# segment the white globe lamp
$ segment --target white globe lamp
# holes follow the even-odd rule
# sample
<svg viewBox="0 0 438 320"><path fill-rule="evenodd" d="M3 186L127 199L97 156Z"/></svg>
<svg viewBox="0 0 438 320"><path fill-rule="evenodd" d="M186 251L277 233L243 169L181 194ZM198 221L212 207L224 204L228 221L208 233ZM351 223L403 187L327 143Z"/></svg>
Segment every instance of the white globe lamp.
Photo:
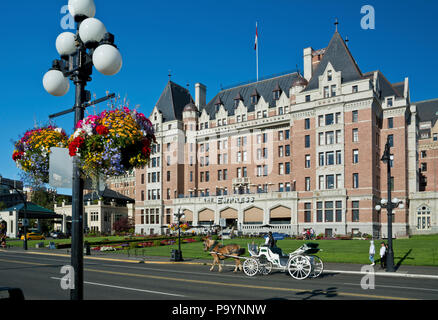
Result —
<svg viewBox="0 0 438 320"><path fill-rule="evenodd" d="M56 42L56 48L58 52L61 57L65 57L70 55L76 52L76 35L70 32L63 32L57 37Z"/></svg>
<svg viewBox="0 0 438 320"><path fill-rule="evenodd" d="M68 7L70 14L74 17L76 21L81 20L84 18L88 18L96 16L95 15L96 9L95 5L94 0L69 0L68 3Z"/></svg>
<svg viewBox="0 0 438 320"><path fill-rule="evenodd" d="M87 46L91 45L96 44L102 40L107 32L106 28L103 23L99 20L95 18L87 18L80 24L79 31L79 35L83 43Z"/></svg>
<svg viewBox="0 0 438 320"><path fill-rule="evenodd" d="M95 50L92 57L95 68L100 72L105 75L109 75L109 76L117 74L120 70L122 66L122 58L120 53L118 49L111 45L107 44L103 44L98 47Z"/></svg>
<svg viewBox="0 0 438 320"><path fill-rule="evenodd" d="M69 86L70 86L68 79L64 76L62 72L58 70L50 70L44 75L43 80L43 85L46 91L50 94L54 96L62 96L66 94L69 90Z"/></svg>

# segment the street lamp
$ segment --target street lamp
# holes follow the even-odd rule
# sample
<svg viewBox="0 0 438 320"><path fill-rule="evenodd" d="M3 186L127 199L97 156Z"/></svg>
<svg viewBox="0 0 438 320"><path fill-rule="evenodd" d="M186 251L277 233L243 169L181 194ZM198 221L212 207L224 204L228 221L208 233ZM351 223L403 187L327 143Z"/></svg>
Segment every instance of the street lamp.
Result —
<svg viewBox="0 0 438 320"><path fill-rule="evenodd" d="M87 82L91 81L92 68L93 66L104 75L114 75L119 72L122 66L122 58L114 42L114 36L108 32L102 22L94 17L96 10L94 0L69 0L68 5L69 11L77 24L76 34L69 32L61 33L56 40L56 48L61 58L53 61L52 68L43 76L43 85L46 91L55 96L63 96L69 91L69 79L75 84L75 104L73 108L51 116L50 118L74 111L74 126L84 118L84 109L91 104L86 102L90 100L90 92L85 89ZM83 197L84 183L80 173L79 159L76 155L73 159L72 197L72 231L71 262L74 269L74 287L71 291L71 300L83 300ZM98 100L103 102L104 98Z"/></svg>
<svg viewBox="0 0 438 320"><path fill-rule="evenodd" d="M380 204L375 206L375 210L379 211L383 208L386 208L388 217L387 219L388 235L388 241L387 266L387 272L395 272L394 262L394 258L392 240L392 210L398 207L404 208L402 201L396 198L391 198L391 163L392 157L390 151L391 146L389 136L385 145L385 150L382 156L381 161L387 164L387 175L388 199L381 199Z"/></svg>
<svg viewBox="0 0 438 320"><path fill-rule="evenodd" d="M173 253L173 261L183 261L182 253L181 248L181 218L184 218L184 213L180 211L182 210L178 208L178 212L174 213L174 216L177 218L178 222L178 250L174 250Z"/></svg>

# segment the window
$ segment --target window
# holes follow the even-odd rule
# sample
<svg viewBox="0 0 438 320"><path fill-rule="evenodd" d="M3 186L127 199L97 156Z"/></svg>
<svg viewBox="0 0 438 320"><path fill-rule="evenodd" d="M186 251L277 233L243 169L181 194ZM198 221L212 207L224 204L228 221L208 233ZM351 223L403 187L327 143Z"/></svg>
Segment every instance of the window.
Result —
<svg viewBox="0 0 438 320"><path fill-rule="evenodd" d="M387 101L387 105L388 107L392 107L393 105L393 98L388 98Z"/></svg>
<svg viewBox="0 0 438 320"><path fill-rule="evenodd" d="M342 152L341 150L337 150L336 153L336 164L338 165L342 164Z"/></svg>
<svg viewBox="0 0 438 320"><path fill-rule="evenodd" d="M421 172L426 172L427 170L427 163L421 163Z"/></svg>
<svg viewBox="0 0 438 320"><path fill-rule="evenodd" d="M325 98L328 98L329 96L329 88L327 85L325 88L324 86L323 95L324 93L323 97Z"/></svg>
<svg viewBox="0 0 438 320"><path fill-rule="evenodd" d="M305 168L310 168L311 164L310 155L306 155L305 158Z"/></svg>
<svg viewBox="0 0 438 320"><path fill-rule="evenodd" d="M326 144L329 145L334 144L335 140L334 139L334 133L333 131L329 131L327 132L326 133Z"/></svg>
<svg viewBox="0 0 438 320"><path fill-rule="evenodd" d="M141 184L144 184L145 182L145 175L143 174L141 174Z"/></svg>
<svg viewBox="0 0 438 320"><path fill-rule="evenodd" d="M352 122L358 122L358 112L359 111L356 110L352 111Z"/></svg>
<svg viewBox="0 0 438 320"><path fill-rule="evenodd" d="M335 123L337 124L341 123L341 114L340 112L336 112L335 115Z"/></svg>
<svg viewBox="0 0 438 320"><path fill-rule="evenodd" d="M218 170L218 175L217 179L219 182L222 178L222 170Z"/></svg>
<svg viewBox="0 0 438 320"><path fill-rule="evenodd" d="M320 154L319 152L319 166L324 166L325 161L323 160L325 159L324 154L322 151Z"/></svg>
<svg viewBox="0 0 438 320"><path fill-rule="evenodd" d="M357 93L358 91L358 86L356 85L354 86L352 86L352 93Z"/></svg>
<svg viewBox="0 0 438 320"><path fill-rule="evenodd" d="M353 163L355 164L359 162L359 152L356 148L354 151L353 149Z"/></svg>
<svg viewBox="0 0 438 320"><path fill-rule="evenodd" d="M278 191L281 192L285 191L284 190L284 183L279 183L279 187Z"/></svg>
<svg viewBox="0 0 438 320"><path fill-rule="evenodd" d="M359 137L358 130L359 129L355 128L353 129L352 130L352 140L353 142L357 142L359 141Z"/></svg>
<svg viewBox="0 0 438 320"><path fill-rule="evenodd" d="M326 201L325 204L325 222L333 222L333 201Z"/></svg>
<svg viewBox="0 0 438 320"><path fill-rule="evenodd" d="M284 165L285 164L281 163L279 165L279 175L283 175L284 173Z"/></svg>
<svg viewBox="0 0 438 320"><path fill-rule="evenodd" d="M326 165L334 165L335 163L335 161L334 152L332 151L326 153Z"/></svg>
<svg viewBox="0 0 438 320"><path fill-rule="evenodd" d="M317 201L317 222L323 222L323 203L319 201L318 203Z"/></svg>
<svg viewBox="0 0 438 320"><path fill-rule="evenodd" d="M267 165L263 165L263 175L266 176L268 175L268 166Z"/></svg>
<svg viewBox="0 0 438 320"><path fill-rule="evenodd" d="M390 136L389 134L387 140L389 143L390 147L393 147L394 145L394 141L392 133Z"/></svg>
<svg viewBox="0 0 438 320"><path fill-rule="evenodd" d="M190 182L194 181L193 180L193 171L190 171Z"/></svg>
<svg viewBox="0 0 438 320"><path fill-rule="evenodd" d="M336 96L336 85L331 85L331 96L334 97Z"/></svg>
<svg viewBox="0 0 438 320"><path fill-rule="evenodd" d="M318 126L321 127L324 125L324 117L323 115L319 115L318 118Z"/></svg>
<svg viewBox="0 0 438 320"><path fill-rule="evenodd" d="M342 188L342 175L340 174L336 174L336 188Z"/></svg>
<svg viewBox="0 0 438 320"><path fill-rule="evenodd" d="M278 109L278 113L279 115L283 115L283 107L279 107Z"/></svg>
<svg viewBox="0 0 438 320"><path fill-rule="evenodd" d="M257 104L257 97L258 99L257 95L253 95L252 97L251 95L251 104Z"/></svg>
<svg viewBox="0 0 438 320"><path fill-rule="evenodd" d="M305 203L304 206L304 222L311 222L311 203Z"/></svg>
<svg viewBox="0 0 438 320"><path fill-rule="evenodd" d="M337 145L338 143L342 143L342 134L341 130L336 130L336 141Z"/></svg>
<svg viewBox="0 0 438 320"><path fill-rule="evenodd" d="M310 128L310 120L311 119L307 118L305 120L305 130L311 129Z"/></svg>
<svg viewBox="0 0 438 320"><path fill-rule="evenodd" d="M325 140L324 139L324 134L325 133L322 132L318 133L318 137L319 143L320 146L324 145Z"/></svg>
<svg viewBox="0 0 438 320"><path fill-rule="evenodd" d="M430 208L426 206L422 206L417 209L417 230L427 230L431 229L431 213Z"/></svg>
<svg viewBox="0 0 438 320"><path fill-rule="evenodd" d="M285 139L288 140L290 139L290 130L285 130Z"/></svg>
<svg viewBox="0 0 438 320"><path fill-rule="evenodd" d="M434 133L433 136L433 141L438 141L438 134L436 133Z"/></svg>
<svg viewBox="0 0 438 320"><path fill-rule="evenodd" d="M305 191L310 191L311 186L310 185L310 177L305 177Z"/></svg>
<svg viewBox="0 0 438 320"><path fill-rule="evenodd" d="M326 114L325 117L325 125L332 125L334 122L334 116L331 112L331 114Z"/></svg>
<svg viewBox="0 0 438 320"><path fill-rule="evenodd" d="M258 166L257 167L257 175L258 177L262 176L262 166L260 165Z"/></svg>
<svg viewBox="0 0 438 320"><path fill-rule="evenodd" d="M286 162L285 165L285 174L290 174L290 162Z"/></svg>
<svg viewBox="0 0 438 320"><path fill-rule="evenodd" d="M274 91L273 92L273 96L274 100L278 100L280 97L281 90L280 92L280 90L276 90Z"/></svg>
<svg viewBox="0 0 438 320"><path fill-rule="evenodd" d="M426 158L427 156L427 151L423 150L422 152L421 150L421 156L422 158Z"/></svg>
<svg viewBox="0 0 438 320"><path fill-rule="evenodd" d="M290 156L290 145L285 145L285 156Z"/></svg>
<svg viewBox="0 0 438 320"><path fill-rule="evenodd" d="M330 70L328 70L327 75L327 79L328 81L332 81L332 71Z"/></svg>
<svg viewBox="0 0 438 320"><path fill-rule="evenodd" d="M291 190L291 183L289 182L288 181L285 185L285 190L286 192L290 192Z"/></svg>
<svg viewBox="0 0 438 320"><path fill-rule="evenodd" d="M389 118L388 119L388 128L393 128L393 118L391 117Z"/></svg>
<svg viewBox="0 0 438 320"><path fill-rule="evenodd" d="M284 155L284 147L283 146L279 146L278 152L278 156L281 157L285 156Z"/></svg>
<svg viewBox="0 0 438 320"><path fill-rule="evenodd" d="M334 175L327 175L326 178L326 189L334 189L335 187Z"/></svg>
<svg viewBox="0 0 438 320"><path fill-rule="evenodd" d="M306 95L305 98L305 102L310 102L311 101L310 96L311 95Z"/></svg>
<svg viewBox="0 0 438 320"><path fill-rule="evenodd" d="M317 178L319 178L319 190L323 190L324 188L324 176L321 175Z"/></svg>
<svg viewBox="0 0 438 320"><path fill-rule="evenodd" d="M360 221L359 216L359 201L352 201L352 222L358 222Z"/></svg>
<svg viewBox="0 0 438 320"><path fill-rule="evenodd" d="M310 148L310 135L306 135L305 138L305 148Z"/></svg>
<svg viewBox="0 0 438 320"><path fill-rule="evenodd" d="M335 221L338 222L342 222L342 201L336 201L335 204L336 209L335 214Z"/></svg>
<svg viewBox="0 0 438 320"><path fill-rule="evenodd" d="M359 188L359 174L357 173L353 173L353 188Z"/></svg>

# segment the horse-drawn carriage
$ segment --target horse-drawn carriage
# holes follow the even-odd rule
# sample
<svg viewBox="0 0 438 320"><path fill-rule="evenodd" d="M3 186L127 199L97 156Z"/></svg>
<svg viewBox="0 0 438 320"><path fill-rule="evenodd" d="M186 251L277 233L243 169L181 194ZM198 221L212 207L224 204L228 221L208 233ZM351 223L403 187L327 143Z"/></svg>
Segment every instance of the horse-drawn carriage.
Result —
<svg viewBox="0 0 438 320"><path fill-rule="evenodd" d="M309 243L301 245L301 247L285 256L279 248L271 248L267 246L260 246L260 249L256 246L248 245L248 250L250 254L249 258L244 257L243 270L246 275L250 276L254 276L257 274L265 275L270 273L274 266L285 272L287 270L292 277L298 280L304 279L308 277L315 278L319 276L323 271L323 261L317 256L315 254L320 251L317 243Z"/></svg>
<svg viewBox="0 0 438 320"><path fill-rule="evenodd" d="M248 250L251 257L241 257L246 250L235 244L222 245L217 241L206 239L204 242L204 250L209 251L213 258L213 263L210 271L213 271L216 264L221 272L223 270L219 261L228 258L234 258L236 265L234 271L243 270L246 275L251 276L258 274L266 275L270 273L274 266L284 272L287 270L292 277L299 280L309 277L314 278L318 277L323 271L323 261L315 254L320 251L317 243L310 243L304 244L296 250L285 256L279 247L270 247L263 245L258 248L257 246L248 244ZM243 265L240 261L244 260Z"/></svg>

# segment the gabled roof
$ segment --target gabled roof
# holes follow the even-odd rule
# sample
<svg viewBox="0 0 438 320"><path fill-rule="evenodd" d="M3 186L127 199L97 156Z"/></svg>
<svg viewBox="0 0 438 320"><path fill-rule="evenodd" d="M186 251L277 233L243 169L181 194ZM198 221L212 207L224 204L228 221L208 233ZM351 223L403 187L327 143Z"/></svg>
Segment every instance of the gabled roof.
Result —
<svg viewBox="0 0 438 320"><path fill-rule="evenodd" d="M168 82L159 99L156 105L157 109L162 113L164 122L168 121L177 120L182 120L182 116L183 110L186 105L190 103L194 103L189 91L185 88L182 87L171 81Z"/></svg>
<svg viewBox="0 0 438 320"><path fill-rule="evenodd" d="M318 77L323 74L329 62L330 62L335 71L342 71L342 83L358 80L362 78L362 73L356 63L344 41L338 32L336 31L325 50L325 54L317 67L304 91L307 91L317 89L319 85L319 81Z"/></svg>
<svg viewBox="0 0 438 320"><path fill-rule="evenodd" d="M404 91L404 82L401 83L391 84L382 73L378 70L375 71L369 72L368 72L363 75L364 78L372 78L374 73L377 72L377 85L376 83L377 88L375 88L376 92L379 90L382 98L390 96L401 97L403 97Z"/></svg>
<svg viewBox="0 0 438 320"><path fill-rule="evenodd" d="M259 81L239 86L220 91L204 108L209 115L210 119L215 119L215 114L216 112L215 105L220 98L229 116L234 115L235 109L234 100L239 93L249 113L254 111L254 105L249 103L251 95L254 95L255 90L270 106L274 106L273 90L278 86L288 97L289 91L294 81L298 79L298 74L295 72Z"/></svg>
<svg viewBox="0 0 438 320"><path fill-rule="evenodd" d="M433 127L438 119L438 98L434 99L421 101L411 103L411 104L416 105L416 109L418 117L420 122L431 121Z"/></svg>
<svg viewBox="0 0 438 320"><path fill-rule="evenodd" d="M85 195L84 196L84 201L88 201L97 200L102 197L104 200L111 200L120 201L135 202L135 200L120 193L106 187L103 191L94 191Z"/></svg>

